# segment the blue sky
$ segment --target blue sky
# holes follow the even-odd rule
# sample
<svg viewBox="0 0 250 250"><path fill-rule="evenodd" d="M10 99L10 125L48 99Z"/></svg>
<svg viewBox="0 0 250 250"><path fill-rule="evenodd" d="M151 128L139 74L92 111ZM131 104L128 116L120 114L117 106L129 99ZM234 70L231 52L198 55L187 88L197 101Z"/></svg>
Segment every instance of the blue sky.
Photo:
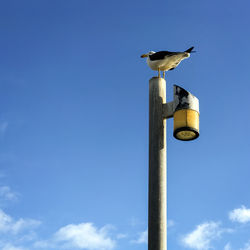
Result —
<svg viewBox="0 0 250 250"><path fill-rule="evenodd" d="M249 192L250 162L249 158L250 146L248 131L250 124L249 111L249 56L250 52L249 13L250 4L248 0L230 1L205 1L145 1L47 0L10 0L0 2L0 45L1 49L0 64L0 250L66 249L107 250L147 250L148 128L148 80L157 73L150 70L140 55L151 50L183 51L194 45L197 52L173 71L167 73L167 99L172 101L172 84L180 85L198 97L200 101L200 138L191 142L181 142L173 138L173 120L168 121L168 249L221 250L250 250L250 199Z"/></svg>

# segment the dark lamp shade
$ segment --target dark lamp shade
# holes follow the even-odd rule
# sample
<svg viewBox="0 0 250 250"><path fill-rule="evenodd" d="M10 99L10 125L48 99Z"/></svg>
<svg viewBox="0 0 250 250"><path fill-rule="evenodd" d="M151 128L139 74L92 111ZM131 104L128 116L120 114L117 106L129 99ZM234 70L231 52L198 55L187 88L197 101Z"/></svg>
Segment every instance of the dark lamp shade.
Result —
<svg viewBox="0 0 250 250"><path fill-rule="evenodd" d="M179 140L188 141L198 138L199 134L199 114L197 111L189 109L180 109L182 110L177 110L174 114L174 137Z"/></svg>

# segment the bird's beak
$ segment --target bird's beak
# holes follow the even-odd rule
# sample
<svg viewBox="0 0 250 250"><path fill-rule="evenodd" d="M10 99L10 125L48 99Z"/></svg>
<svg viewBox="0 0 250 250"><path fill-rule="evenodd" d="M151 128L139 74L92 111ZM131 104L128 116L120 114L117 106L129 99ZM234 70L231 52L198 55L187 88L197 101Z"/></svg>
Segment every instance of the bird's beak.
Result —
<svg viewBox="0 0 250 250"><path fill-rule="evenodd" d="M145 54L141 55L141 59L142 58L148 57L148 54Z"/></svg>

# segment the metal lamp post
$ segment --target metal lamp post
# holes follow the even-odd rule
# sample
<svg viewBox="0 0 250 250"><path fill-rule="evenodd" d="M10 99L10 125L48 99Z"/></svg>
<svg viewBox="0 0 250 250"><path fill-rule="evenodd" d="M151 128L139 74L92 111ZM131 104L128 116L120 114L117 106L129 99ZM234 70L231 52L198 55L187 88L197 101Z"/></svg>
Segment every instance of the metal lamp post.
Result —
<svg viewBox="0 0 250 250"><path fill-rule="evenodd" d="M148 250L167 250L167 164L166 151L167 147L166 142L166 119L174 117L174 137L177 139L186 141L196 139L199 135L199 100L189 92L178 86L174 85L174 101L167 103L166 100L166 82L164 78L154 77L149 80L149 201L148 224Z"/></svg>

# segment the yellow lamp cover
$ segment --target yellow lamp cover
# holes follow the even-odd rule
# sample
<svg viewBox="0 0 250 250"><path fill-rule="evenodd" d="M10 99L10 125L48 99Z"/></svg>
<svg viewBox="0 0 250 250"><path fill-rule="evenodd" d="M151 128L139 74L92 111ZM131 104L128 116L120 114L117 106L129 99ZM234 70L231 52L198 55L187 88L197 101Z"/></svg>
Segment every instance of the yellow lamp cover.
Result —
<svg viewBox="0 0 250 250"><path fill-rule="evenodd" d="M199 135L199 114L197 111L189 109L181 109L183 110L179 110L174 113L174 137L177 139L187 141L196 139Z"/></svg>

